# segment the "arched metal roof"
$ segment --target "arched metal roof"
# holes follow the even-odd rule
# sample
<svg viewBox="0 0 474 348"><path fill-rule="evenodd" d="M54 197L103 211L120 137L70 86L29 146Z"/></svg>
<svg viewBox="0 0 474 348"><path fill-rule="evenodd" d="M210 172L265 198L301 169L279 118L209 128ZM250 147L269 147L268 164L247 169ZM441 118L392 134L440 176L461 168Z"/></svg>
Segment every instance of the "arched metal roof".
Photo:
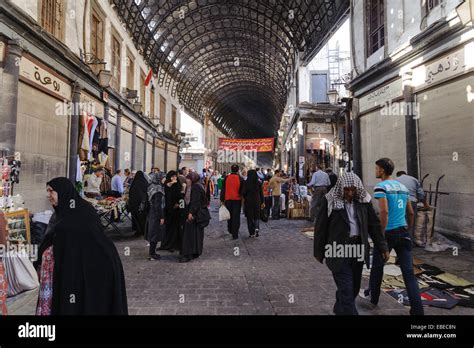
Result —
<svg viewBox="0 0 474 348"><path fill-rule="evenodd" d="M291 79L299 52L299 59L306 61L324 44L333 27L338 24L349 8L349 0L148 0L112 0L120 17L131 35L136 46L158 77L158 83L174 97L196 118L202 121L208 116L216 126L229 135L248 138L274 136L286 103Z"/></svg>

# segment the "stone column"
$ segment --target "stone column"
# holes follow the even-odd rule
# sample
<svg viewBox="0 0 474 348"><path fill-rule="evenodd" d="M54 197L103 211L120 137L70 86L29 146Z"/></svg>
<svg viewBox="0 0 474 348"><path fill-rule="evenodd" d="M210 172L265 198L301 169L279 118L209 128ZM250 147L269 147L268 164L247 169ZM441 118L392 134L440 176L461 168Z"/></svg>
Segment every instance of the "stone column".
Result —
<svg viewBox="0 0 474 348"><path fill-rule="evenodd" d="M110 107L108 103L104 103L104 121L108 122L109 120L109 113Z"/></svg>
<svg viewBox="0 0 474 348"><path fill-rule="evenodd" d="M117 111L116 122L115 143L115 170L120 169L124 170L126 168L120 168L120 164L121 148L120 144L121 140L121 124L122 112L122 108L123 107L119 106Z"/></svg>
<svg viewBox="0 0 474 348"><path fill-rule="evenodd" d="M70 141L69 148L69 157L68 176L71 181L76 182L77 168L77 164L79 153L79 132L81 112L80 99L82 87L76 82L73 86L71 99L72 101L72 105L70 125L70 132L69 137Z"/></svg>
<svg viewBox="0 0 474 348"><path fill-rule="evenodd" d="M133 122L132 132L132 136L131 155L131 170L136 170L136 158L135 154L136 152L136 137L137 139L136 132L137 126L136 122Z"/></svg>
<svg viewBox="0 0 474 348"><path fill-rule="evenodd" d="M418 170L418 152L417 129L417 122L415 112L415 98L412 85L412 71L407 71L402 74L403 94L405 105L405 124L406 146L406 160L407 174L417 178L419 177Z"/></svg>
<svg viewBox="0 0 474 348"><path fill-rule="evenodd" d="M164 158L164 169L161 170L164 170L166 173L168 170L167 165L168 149L168 142L165 141Z"/></svg>
<svg viewBox="0 0 474 348"><path fill-rule="evenodd" d="M143 160L143 171L146 172L147 160L147 145L148 143L147 138L148 132L145 130L144 136L145 134L144 141Z"/></svg>
<svg viewBox="0 0 474 348"><path fill-rule="evenodd" d="M353 148L353 153L352 151L353 159L353 163L354 173L358 175L362 179L362 167L361 144L361 132L360 127L359 106L359 102L357 98L354 98L352 104L352 126Z"/></svg>
<svg viewBox="0 0 474 348"><path fill-rule="evenodd" d="M18 103L19 79L19 71L22 54L23 51L19 44L19 40L9 40L7 43L5 61L4 59L3 80L2 93L0 101L0 151L6 151L6 155L14 155L16 143L16 130Z"/></svg>
<svg viewBox="0 0 474 348"><path fill-rule="evenodd" d="M155 161L156 152L155 145L156 136L154 134L153 138L152 151L152 167L154 168L156 164Z"/></svg>

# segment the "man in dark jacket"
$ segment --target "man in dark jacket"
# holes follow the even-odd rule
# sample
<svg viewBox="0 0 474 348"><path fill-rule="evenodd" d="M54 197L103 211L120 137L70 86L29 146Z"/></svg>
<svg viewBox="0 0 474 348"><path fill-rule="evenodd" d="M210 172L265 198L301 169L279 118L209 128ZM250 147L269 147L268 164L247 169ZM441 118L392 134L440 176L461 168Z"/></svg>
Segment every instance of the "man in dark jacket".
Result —
<svg viewBox="0 0 474 348"><path fill-rule="evenodd" d="M231 218L227 221L228 227L228 232L232 235L234 240L238 239L239 232L240 226L240 218L242 203L242 197L243 181L242 177L238 173L239 169L238 165L231 165L231 174L227 175L223 181L222 188L220 196L221 204L225 204L226 208L229 210Z"/></svg>
<svg viewBox="0 0 474 348"><path fill-rule="evenodd" d="M373 241L375 248L379 249L385 261L388 261L389 255L387 244L384 236L381 232L379 220L370 201L371 197L365 189L359 177L350 171L339 178L333 190L324 196L321 205L316 221L314 237L314 257L322 263L326 258L326 264L332 272L337 287L336 300L333 311L337 315L358 315L355 304L355 300L360 290L363 262L370 268L369 257L369 235Z"/></svg>
<svg viewBox="0 0 474 348"><path fill-rule="evenodd" d="M331 168L328 168L325 170L329 177L330 181L330 185L327 190L328 190L328 192L334 187L338 179L338 177L333 171Z"/></svg>

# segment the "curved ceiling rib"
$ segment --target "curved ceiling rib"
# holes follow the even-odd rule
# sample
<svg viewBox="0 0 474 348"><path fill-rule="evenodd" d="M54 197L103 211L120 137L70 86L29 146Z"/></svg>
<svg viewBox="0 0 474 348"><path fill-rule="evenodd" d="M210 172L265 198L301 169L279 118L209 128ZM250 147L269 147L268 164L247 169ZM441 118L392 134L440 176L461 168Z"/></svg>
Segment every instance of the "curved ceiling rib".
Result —
<svg viewBox="0 0 474 348"><path fill-rule="evenodd" d="M291 78L297 61L307 62L325 43L329 34L347 12L351 0L112 0L118 14L131 36L137 48L157 75L159 85L164 88L174 97L197 119L203 122L207 118L226 134L241 137L274 137L287 100Z"/></svg>

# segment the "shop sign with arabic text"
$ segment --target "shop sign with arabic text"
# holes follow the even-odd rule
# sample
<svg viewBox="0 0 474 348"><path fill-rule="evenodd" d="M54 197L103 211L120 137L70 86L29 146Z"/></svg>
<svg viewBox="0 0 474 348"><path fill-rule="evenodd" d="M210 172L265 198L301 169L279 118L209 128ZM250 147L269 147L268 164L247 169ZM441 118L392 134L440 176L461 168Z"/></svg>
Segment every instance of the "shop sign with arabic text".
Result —
<svg viewBox="0 0 474 348"><path fill-rule="evenodd" d="M33 84L41 89L53 94L59 98L65 100L70 100L71 96L71 86L57 76L31 60L25 56L21 58L19 73L22 79L31 84Z"/></svg>
<svg viewBox="0 0 474 348"><path fill-rule="evenodd" d="M416 89L418 89L436 84L445 80L467 72L470 69L474 68L474 42L471 42L464 47L441 58L431 63L420 66L413 70L413 84Z"/></svg>
<svg viewBox="0 0 474 348"><path fill-rule="evenodd" d="M273 152L274 146L274 138L245 139L219 138L219 149L222 150L250 151L265 152Z"/></svg>

